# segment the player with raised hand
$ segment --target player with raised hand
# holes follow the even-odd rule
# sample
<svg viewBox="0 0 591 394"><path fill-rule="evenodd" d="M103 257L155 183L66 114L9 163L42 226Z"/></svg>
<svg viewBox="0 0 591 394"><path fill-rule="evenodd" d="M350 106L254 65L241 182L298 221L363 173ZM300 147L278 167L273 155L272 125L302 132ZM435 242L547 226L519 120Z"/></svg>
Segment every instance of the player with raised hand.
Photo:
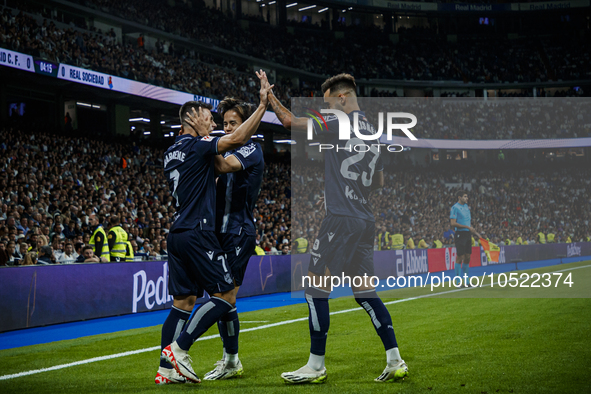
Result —
<svg viewBox="0 0 591 394"><path fill-rule="evenodd" d="M265 74L262 70L256 75L262 80L260 94L261 102L252 115L231 134L220 137L208 136L215 126L210 106L201 102L189 101L182 106L180 112L181 129L175 143L164 153L164 171L169 183L171 193L176 201L177 210L168 237L169 267L169 289L174 298L173 307L162 328L162 361L155 380L156 384L181 383L188 381L199 384L200 380L193 369L188 351L194 342L224 315L235 307L234 282L223 251L215 234L215 157L242 146L247 143L259 125L268 104L268 93L272 87L268 85ZM199 307L189 320L197 296L201 295L204 289L211 296L210 300ZM193 121L188 116L189 110L193 115ZM171 370L170 365L174 367L176 373Z"/></svg>
<svg viewBox="0 0 591 394"><path fill-rule="evenodd" d="M220 174L217 181L216 202L216 234L227 257L227 262L233 276L235 286L231 295L236 296L243 281L247 265L256 245L256 230L253 217L253 210L263 181L264 161L262 147L250 139L246 144L237 149L226 152L223 160L216 160L216 172ZM237 310L233 308L218 321L219 332L223 342L224 350L222 359L215 363L216 368L205 374L204 380L221 380L243 375L242 364L238 357L239 320ZM224 133L231 135L248 119L254 108L251 104L227 96L218 106L218 112L223 118Z"/></svg>
<svg viewBox="0 0 591 394"><path fill-rule="evenodd" d="M296 371L283 373L281 377L288 383L323 383L328 375L324 362L327 336L329 328L329 309L328 298L331 291L329 287L316 287L313 283L319 283L321 278L329 275L372 276L374 272L373 255L375 220L369 202L370 191L383 187L383 166L380 159L380 151L374 146L363 155L352 149L325 150L325 204L326 214L312 249L308 275L311 285L305 289L305 297L308 304L311 345L308 363ZM399 352L390 314L371 284L365 284L359 287L353 286L354 299L366 310L386 350L387 366L375 381L380 382L403 378L408 375L408 369ZM322 85L325 103L331 108L344 112L352 123L357 113L360 132L367 134L373 128L358 105L355 80L350 74L340 74L327 79ZM295 131L306 131L308 119L294 117L270 91L269 101L278 118L286 128ZM339 140L339 119L335 116L323 116L326 123L323 128L314 124L314 132L321 142L337 146L346 143ZM359 138L351 138L346 145L363 143Z"/></svg>

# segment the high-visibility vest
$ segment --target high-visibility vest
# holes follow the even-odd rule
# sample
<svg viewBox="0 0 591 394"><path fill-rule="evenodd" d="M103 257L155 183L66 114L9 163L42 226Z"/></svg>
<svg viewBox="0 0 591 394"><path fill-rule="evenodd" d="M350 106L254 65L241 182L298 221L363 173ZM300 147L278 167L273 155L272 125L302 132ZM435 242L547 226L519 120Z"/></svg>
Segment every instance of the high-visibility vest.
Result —
<svg viewBox="0 0 591 394"><path fill-rule="evenodd" d="M123 262L127 254L126 248L127 244L128 236L126 232L119 226L114 226L116 227L112 227L110 231L114 232L116 236L115 242L113 248L110 252L111 257L118 258Z"/></svg>
<svg viewBox="0 0 591 394"><path fill-rule="evenodd" d="M551 233L548 233L547 238L547 242L549 243L553 243L555 240L555 234Z"/></svg>
<svg viewBox="0 0 591 394"><path fill-rule="evenodd" d="M421 239L418 244L418 248L423 249L428 247L424 239Z"/></svg>
<svg viewBox="0 0 591 394"><path fill-rule="evenodd" d="M538 235L538 240L540 244L546 244L546 239L545 235L541 232L539 232Z"/></svg>
<svg viewBox="0 0 591 394"><path fill-rule="evenodd" d="M130 261L134 261L134 252L133 247L130 241L126 241L127 248L127 252L125 257L125 261L130 262Z"/></svg>
<svg viewBox="0 0 591 394"><path fill-rule="evenodd" d="M519 245L523 245L523 241L521 237L518 237L516 241L516 244Z"/></svg>
<svg viewBox="0 0 591 394"><path fill-rule="evenodd" d="M404 239L402 234L398 233L392 236L392 249L398 250L403 249L404 245Z"/></svg>
<svg viewBox="0 0 591 394"><path fill-rule="evenodd" d="M572 243L572 240L570 236L569 235L566 241L566 243Z"/></svg>
<svg viewBox="0 0 591 394"><path fill-rule="evenodd" d="M109 248L108 244L107 235L103 227L99 225L95 231L94 232L89 242L89 244L93 249L94 254L99 257L103 257L107 260L109 260L110 253L109 252ZM104 241L103 244L102 249L99 254L96 250L95 243L95 236L100 232L103 236Z"/></svg>
<svg viewBox="0 0 591 394"><path fill-rule="evenodd" d="M442 242L438 240L435 240L434 243L435 248L442 248L443 246Z"/></svg>
<svg viewBox="0 0 591 394"><path fill-rule="evenodd" d="M308 242L306 238L300 237L301 238L297 238L295 241L297 244L296 252L301 254L306 252L308 247ZM264 255L264 251L263 249L263 253ZM259 254L258 251L257 254Z"/></svg>
<svg viewBox="0 0 591 394"><path fill-rule="evenodd" d="M415 249L415 245L413 240L414 239L410 238L409 239L407 242L406 248L409 249Z"/></svg>
<svg viewBox="0 0 591 394"><path fill-rule="evenodd" d="M258 245L256 246L255 247L255 253L258 255L265 255L265 251Z"/></svg>
<svg viewBox="0 0 591 394"><path fill-rule="evenodd" d="M390 234L387 230L385 233L379 233L378 236L378 250L389 250L390 248L390 238L391 240Z"/></svg>
<svg viewBox="0 0 591 394"><path fill-rule="evenodd" d="M511 245L511 241L508 237L505 241L505 245Z"/></svg>

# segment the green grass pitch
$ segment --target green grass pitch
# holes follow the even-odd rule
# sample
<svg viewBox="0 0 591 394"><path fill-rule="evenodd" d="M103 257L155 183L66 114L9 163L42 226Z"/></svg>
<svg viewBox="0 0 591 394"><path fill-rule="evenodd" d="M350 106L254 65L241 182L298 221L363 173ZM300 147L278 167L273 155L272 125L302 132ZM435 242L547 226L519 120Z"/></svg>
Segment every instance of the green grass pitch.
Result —
<svg viewBox="0 0 591 394"><path fill-rule="evenodd" d="M560 285L549 293L543 293L543 289L517 288L494 294L498 289L487 287L389 304L402 356L408 364L410 376L400 383L376 383L372 380L385 368L385 352L364 310L332 315L326 357L328 376L327 384L297 386L284 384L278 376L283 372L298 369L308 360L309 342L307 320L240 334L240 356L245 369L244 377L233 380L180 385L156 386L153 382L159 359L158 350L0 381L0 393L85 393L187 392L194 391L214 393L421 393L591 393L591 302L589 298L563 298L588 296L591 280L590 261L527 271L540 273L582 267L571 271L578 292ZM146 328L8 350L0 351L0 375L8 375L87 359L156 346L160 340L160 326ZM307 316L307 306L303 304L240 314L243 329ZM217 338L197 342L190 351L195 371L201 376L213 368L213 364L221 355L221 341ZM403 289L379 293L385 302L430 294L430 289ZM350 297L330 301L331 312L359 307ZM213 328L206 335L217 334Z"/></svg>

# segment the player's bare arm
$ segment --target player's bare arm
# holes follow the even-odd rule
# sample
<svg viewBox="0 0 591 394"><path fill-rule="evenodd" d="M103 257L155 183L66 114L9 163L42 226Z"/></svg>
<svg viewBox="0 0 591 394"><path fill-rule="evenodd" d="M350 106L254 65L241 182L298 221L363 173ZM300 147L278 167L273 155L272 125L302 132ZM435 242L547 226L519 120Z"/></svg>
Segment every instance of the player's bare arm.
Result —
<svg viewBox="0 0 591 394"><path fill-rule="evenodd" d="M218 143L218 152L222 154L228 151L239 147L247 143L254 133L258 128L264 114L268 105L268 94L275 85L269 85L266 74L262 69L258 72L256 72L257 77L261 80L260 99L261 100L259 105L253 114L243 123L238 127L234 133L221 137Z"/></svg>
<svg viewBox="0 0 591 394"><path fill-rule="evenodd" d="M216 174L229 173L240 171L242 169L242 165L235 155L231 155L225 158L221 156L216 156L214 161Z"/></svg>
<svg viewBox="0 0 591 394"><path fill-rule="evenodd" d="M371 189L372 191L381 189L384 185L384 180L383 171L376 171L374 174L373 181L372 179Z"/></svg>
<svg viewBox="0 0 591 394"><path fill-rule="evenodd" d="M271 90L269 93L269 102L275 113L277 117L285 128L294 131L298 131L305 132L307 127L307 119L295 117L288 109L284 107Z"/></svg>

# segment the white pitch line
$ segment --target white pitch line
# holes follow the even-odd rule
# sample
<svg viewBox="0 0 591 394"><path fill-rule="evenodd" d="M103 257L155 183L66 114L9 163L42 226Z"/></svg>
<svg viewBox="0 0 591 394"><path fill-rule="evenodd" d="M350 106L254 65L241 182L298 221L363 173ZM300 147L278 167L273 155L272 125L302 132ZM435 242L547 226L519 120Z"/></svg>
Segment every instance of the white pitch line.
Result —
<svg viewBox="0 0 591 394"><path fill-rule="evenodd" d="M58 370L80 365L118 358L131 355L139 354L151 351L160 350L160 345L152 347L125 352L83 360L71 363L58 365L51 367L27 371L14 374L0 376L0 380L6 380L51 371ZM386 302L383 304L388 305L424 298L474 289L476 288L462 288L441 292L428 294L409 298ZM241 330L242 333L280 326L302 321L307 321L308 317L293 319L254 327ZM334 315L356 311L361 311L365 309L359 307L332 312L329 315ZM583 268L591 267L590 265L575 267L552 272L561 272ZM198 341L202 341L217 338L219 338L219 335L210 335L198 339Z"/></svg>

